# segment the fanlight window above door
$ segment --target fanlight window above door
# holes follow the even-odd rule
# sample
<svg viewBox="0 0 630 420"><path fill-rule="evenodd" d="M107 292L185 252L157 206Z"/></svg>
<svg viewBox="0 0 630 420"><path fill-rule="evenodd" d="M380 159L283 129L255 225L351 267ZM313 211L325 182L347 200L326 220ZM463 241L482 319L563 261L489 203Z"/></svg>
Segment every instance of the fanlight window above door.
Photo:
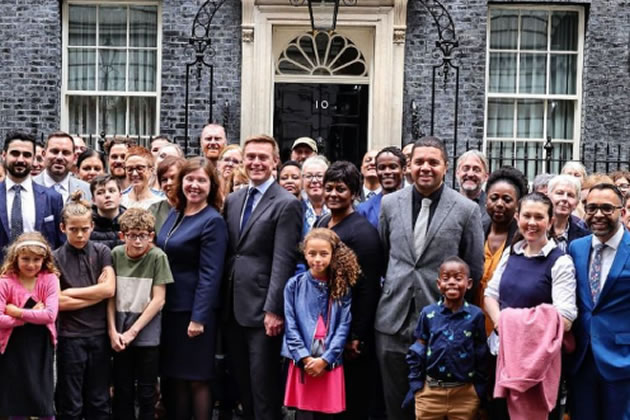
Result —
<svg viewBox="0 0 630 420"><path fill-rule="evenodd" d="M311 33L305 33L292 40L280 55L276 65L276 75L285 76L341 76L368 77L368 68L364 56L355 44L349 39L337 33L330 34L326 32L320 32L315 35Z"/></svg>

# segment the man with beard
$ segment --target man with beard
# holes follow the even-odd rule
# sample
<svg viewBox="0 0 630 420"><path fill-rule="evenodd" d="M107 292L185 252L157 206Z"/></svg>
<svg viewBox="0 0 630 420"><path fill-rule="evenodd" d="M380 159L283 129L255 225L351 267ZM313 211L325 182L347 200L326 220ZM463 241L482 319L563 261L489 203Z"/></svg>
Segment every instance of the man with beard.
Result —
<svg viewBox="0 0 630 420"><path fill-rule="evenodd" d="M220 154L227 143L227 140L225 130L221 125L215 124L208 124L203 129L200 138L200 143L201 153L208 159L216 165L218 159Z"/></svg>
<svg viewBox="0 0 630 420"><path fill-rule="evenodd" d="M59 228L61 220L61 213L63 206L63 200L60 194L50 189L33 182L30 175L31 167L35 153L35 138L28 134L20 132L14 132L8 134L4 142L2 156L7 177L0 185L0 257L4 258L4 248L22 233L37 231L41 232L53 248L59 247L63 243L64 238Z"/></svg>
<svg viewBox="0 0 630 420"><path fill-rule="evenodd" d="M590 419L630 419L630 330L627 323L630 318L630 234L623 227L621 220L625 213L622 194L614 184L604 183L591 187L586 197L585 220L593 234L575 240L569 246L569 253L576 267L578 317L574 322L572 330L575 336L576 349L572 356L570 386L571 398L571 418L575 420Z"/></svg>
<svg viewBox="0 0 630 420"><path fill-rule="evenodd" d="M378 229L378 222L381 202L384 195L394 192L403 187L404 173L407 166L405 154L398 148L392 146L382 149L376 156L376 171L379 182L382 188L381 192L370 199L358 205L356 211L368 219L373 226Z"/></svg>
<svg viewBox="0 0 630 420"><path fill-rule="evenodd" d="M92 195L90 191L89 184L72 176L71 170L75 161L75 144L72 136L64 132L59 131L51 134L47 138L43 153L44 158L45 170L40 174L32 179L33 181L46 187L52 188L63 196L63 202L66 202L71 194L77 190L83 191L83 198L91 202Z"/></svg>
<svg viewBox="0 0 630 420"><path fill-rule="evenodd" d="M370 199L381 192L381 187L376 171L376 160L375 160L378 150L369 150L363 157L361 167L361 172L363 179L363 184L359 194L358 201L363 202Z"/></svg>
<svg viewBox="0 0 630 420"><path fill-rule="evenodd" d="M457 161L456 176L460 189L460 193L470 199L477 203L481 212L482 222L488 218L486 210L486 195L483 190L483 186L488 178L488 165L487 160L484 154L477 150L469 150L460 156Z"/></svg>
<svg viewBox="0 0 630 420"><path fill-rule="evenodd" d="M108 158L108 166L110 175L118 182L121 191L125 191L129 185L126 175L125 164L126 157L129 145L129 143L125 137L115 137L106 144L105 148Z"/></svg>

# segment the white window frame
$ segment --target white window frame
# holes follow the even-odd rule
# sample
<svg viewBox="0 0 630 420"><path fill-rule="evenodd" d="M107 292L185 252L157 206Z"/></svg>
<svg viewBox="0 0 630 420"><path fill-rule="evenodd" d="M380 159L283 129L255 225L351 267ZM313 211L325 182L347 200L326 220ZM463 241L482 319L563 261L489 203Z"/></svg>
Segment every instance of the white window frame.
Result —
<svg viewBox="0 0 630 420"><path fill-rule="evenodd" d="M491 143L498 142L527 144L532 143L544 143L546 139L518 138L517 126L518 122L517 107L514 107L513 130L513 137L488 137L487 131L488 121L488 105L489 99L510 99L514 100L527 99L533 99L544 100L545 106L543 122L543 137L547 135L547 105L550 100L567 100L576 101L576 108L574 112L573 131L573 140L561 139L552 139L552 144L572 144L573 160L580 160L582 105L582 91L584 59L585 17L584 7L579 6L518 4L502 5L489 5L487 17L485 88L483 149L486 154ZM574 95L559 94L503 93L493 93L489 91L490 79L490 52L507 52L518 53L526 52L530 50L520 50L520 41L521 31L519 18L518 36L519 38L517 50L496 50L490 48L491 32L491 14L492 10L517 10L540 11L569 11L578 13L578 35L576 85L576 91ZM551 60L547 59L546 86L549 90ZM516 88L518 91L519 79L519 68L520 60L517 54L517 69ZM551 18L548 22L548 44L551 37ZM549 43L546 50L547 56L557 51L551 51ZM543 147L543 160L546 156L546 152ZM493 160L500 157L492 156Z"/></svg>
<svg viewBox="0 0 630 420"><path fill-rule="evenodd" d="M162 2L157 0L114 0L100 1L78 0L64 0L62 8L62 72L61 95L61 119L60 123L61 129L65 131L69 131L69 96L84 96L95 97L97 102L95 121L97 133L69 133L73 135L90 136L99 136L103 128L100 127L98 97L105 96L124 97L128 98L137 97L154 97L156 102L154 135L133 135L133 137L146 138L159 136L160 120L161 97L162 53ZM128 6L132 5L147 6L157 6L157 12L156 67L156 91L104 91L98 90L98 70L96 74L94 90L68 90L68 84L69 14L69 5L108 6ZM136 49L148 49L150 48L129 47L129 19L127 25L127 43L125 47L127 58L125 66L126 75L125 84L129 82L129 51ZM129 118L129 100L126 100L125 133L106 133L106 137L121 136L128 136L130 123ZM98 66L98 55L94 66ZM97 33L97 45L98 43L98 31ZM98 19L96 25L98 26Z"/></svg>

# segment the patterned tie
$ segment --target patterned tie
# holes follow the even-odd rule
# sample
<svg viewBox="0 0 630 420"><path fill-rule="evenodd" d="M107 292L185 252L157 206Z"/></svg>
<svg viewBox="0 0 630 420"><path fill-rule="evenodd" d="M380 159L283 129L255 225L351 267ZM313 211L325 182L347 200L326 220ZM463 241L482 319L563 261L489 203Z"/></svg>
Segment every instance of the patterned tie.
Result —
<svg viewBox="0 0 630 420"><path fill-rule="evenodd" d="M248 193L248 197L243 215L240 228L240 232L242 232L248 221L250 217L253 210L253 206L256 194L258 193L258 190L254 188L250 188Z"/></svg>
<svg viewBox="0 0 630 420"><path fill-rule="evenodd" d="M14 192L14 196L12 205L11 214L10 220L11 224L10 241L13 242L19 235L23 233L23 217L22 213L21 192L23 188L20 184L15 184L12 188Z"/></svg>
<svg viewBox="0 0 630 420"><path fill-rule="evenodd" d="M414 243L416 251L416 256L419 258L424 248L429 219L430 209L431 204L432 200L425 197L422 201L421 209L415 224L414 231L414 236L415 240Z"/></svg>
<svg viewBox="0 0 630 420"><path fill-rule="evenodd" d="M594 253L591 265L589 276L589 280L593 302L596 303L597 300L600 293L601 283L600 283L602 267L602 252L606 245L607 244L601 244L596 245L594 249Z"/></svg>

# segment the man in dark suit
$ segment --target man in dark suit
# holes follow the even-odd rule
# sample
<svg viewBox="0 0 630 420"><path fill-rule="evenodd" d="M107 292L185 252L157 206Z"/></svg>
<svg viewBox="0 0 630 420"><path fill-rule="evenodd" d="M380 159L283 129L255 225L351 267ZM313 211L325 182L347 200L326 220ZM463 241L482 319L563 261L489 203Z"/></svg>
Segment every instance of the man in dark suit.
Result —
<svg viewBox="0 0 630 420"><path fill-rule="evenodd" d="M575 240L569 244L569 252L576 265L578 317L572 326L576 341L576 350L573 355L573 367L570 381L572 396L571 418L576 420L587 419L630 419L630 327L628 323L630 316L630 234L622 227L621 218L625 212L622 194L614 184L598 184L591 188L586 198L585 219L593 234Z"/></svg>
<svg viewBox="0 0 630 420"><path fill-rule="evenodd" d="M415 143L411 156L411 171L415 184L384 196L382 201L379 223L379 233L389 259L381 297L377 308L375 325L376 333L376 350L381 370L388 418L399 420L414 419L413 410L409 407L402 409L401 404L408 389L408 371L405 356L414 339L413 334L422 308L437 301L441 297L436 282L440 265L446 257L457 255L469 264L472 279L477 285L481 276L483 261L483 234L479 209L475 203L447 186L443 182L447 169L448 157L443 143L435 137L424 137Z"/></svg>
<svg viewBox="0 0 630 420"><path fill-rule="evenodd" d="M4 257L4 248L22 233L36 231L41 232L53 248L59 247L65 240L60 230L61 213L63 206L62 196L53 190L39 185L31 179L30 172L35 152L36 143L34 137L28 134L19 132L8 133L4 143L2 156L7 177L0 185L0 256Z"/></svg>
<svg viewBox="0 0 630 420"><path fill-rule="evenodd" d="M300 201L278 185L272 176L272 172L279 160L279 150L276 141L270 137L262 135L248 138L245 142L243 152L245 168L250 180L249 187L229 195L224 205L224 213L228 227L229 243L226 268L227 288L228 343L236 378L240 388L245 419L274 420L281 419L282 389L279 361L282 336L284 307L283 294L285 283L294 273L302 225L302 213Z"/></svg>

